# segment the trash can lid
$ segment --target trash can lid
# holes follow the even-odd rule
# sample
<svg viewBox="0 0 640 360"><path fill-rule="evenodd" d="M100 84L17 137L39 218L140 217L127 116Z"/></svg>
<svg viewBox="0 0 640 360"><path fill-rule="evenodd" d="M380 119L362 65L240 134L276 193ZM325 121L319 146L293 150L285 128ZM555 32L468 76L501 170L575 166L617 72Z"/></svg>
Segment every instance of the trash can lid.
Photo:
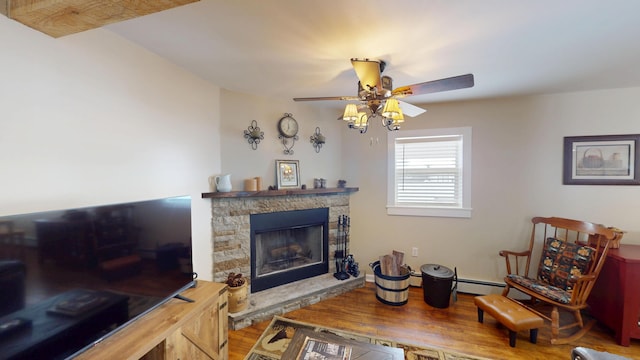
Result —
<svg viewBox="0 0 640 360"><path fill-rule="evenodd" d="M421 272L424 274L439 278L449 279L454 277L454 272L450 269L444 266L436 264L426 264L421 266Z"/></svg>

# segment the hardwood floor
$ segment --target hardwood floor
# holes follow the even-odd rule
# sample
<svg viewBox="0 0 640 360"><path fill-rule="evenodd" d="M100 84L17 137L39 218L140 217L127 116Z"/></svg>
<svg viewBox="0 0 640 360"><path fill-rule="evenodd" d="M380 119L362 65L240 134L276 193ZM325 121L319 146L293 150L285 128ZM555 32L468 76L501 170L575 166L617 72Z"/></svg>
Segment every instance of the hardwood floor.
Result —
<svg viewBox="0 0 640 360"><path fill-rule="evenodd" d="M369 283L364 287L285 314L287 318L406 342L418 345L445 348L462 353L494 359L570 359L571 350L578 345L601 351L605 351L635 359L640 359L640 340L632 340L630 348L616 345L612 332L598 324L586 335L575 343L568 345L551 345L548 323L539 331L538 344L530 344L528 331L518 333L516 348L510 348L508 340L508 330L497 323L494 319L486 315L483 324L477 322L477 310L473 302L473 295L458 293L458 301L446 309L433 308L424 302L422 288L410 287L408 304L401 306L391 306L380 303L375 296L375 286ZM242 360L270 322L265 321L247 328L235 331L229 330L229 360Z"/></svg>

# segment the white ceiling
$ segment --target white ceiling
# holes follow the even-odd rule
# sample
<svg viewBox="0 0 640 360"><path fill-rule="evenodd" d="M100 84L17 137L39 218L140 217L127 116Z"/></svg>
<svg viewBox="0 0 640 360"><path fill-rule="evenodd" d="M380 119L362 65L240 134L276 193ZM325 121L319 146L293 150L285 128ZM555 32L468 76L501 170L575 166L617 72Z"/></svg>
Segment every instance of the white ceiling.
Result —
<svg viewBox="0 0 640 360"><path fill-rule="evenodd" d="M195 3L105 27L225 89L275 98L357 95L357 78L348 59L353 57L382 59L388 63L383 74L393 77L395 87L469 73L475 75L475 87L428 95L406 97L404 101L415 104L456 100L640 86L640 1L632 0L374 0L203 0ZM345 107L341 101L310 102L317 106Z"/></svg>

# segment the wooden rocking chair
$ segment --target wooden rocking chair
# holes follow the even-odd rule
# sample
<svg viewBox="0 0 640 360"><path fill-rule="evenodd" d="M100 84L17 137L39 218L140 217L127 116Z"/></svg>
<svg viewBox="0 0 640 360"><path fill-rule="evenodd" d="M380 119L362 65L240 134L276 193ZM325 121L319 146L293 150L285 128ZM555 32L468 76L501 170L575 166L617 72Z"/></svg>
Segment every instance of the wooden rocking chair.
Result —
<svg viewBox="0 0 640 360"><path fill-rule="evenodd" d="M499 254L505 258L508 275L505 278L506 285L502 296L507 296L512 287L531 297L531 301L518 301L524 306L551 322L551 344L564 344L577 340L589 331L595 322L583 323L581 311L587 307L587 300L605 260L611 241L617 234L607 227L589 222L553 217L536 217L532 219L533 226L528 251L517 252L502 250ZM534 248L542 248L539 266L535 277L530 277L529 272ZM561 324L559 310L563 310L573 315L573 322ZM561 338L560 331L573 328L580 327L572 334ZM537 305L549 304L552 312L542 311Z"/></svg>

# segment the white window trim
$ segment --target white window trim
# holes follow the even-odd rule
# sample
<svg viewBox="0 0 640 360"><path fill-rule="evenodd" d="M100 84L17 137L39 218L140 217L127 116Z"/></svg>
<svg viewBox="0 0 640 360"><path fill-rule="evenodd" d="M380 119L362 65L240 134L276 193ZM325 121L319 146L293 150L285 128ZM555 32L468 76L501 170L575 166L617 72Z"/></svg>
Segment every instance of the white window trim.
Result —
<svg viewBox="0 0 640 360"><path fill-rule="evenodd" d="M418 130L401 130L389 132L387 142L388 146L387 193L387 215L413 216L446 217L471 218L472 209L471 204L471 164L472 132L471 127L461 127L457 128L424 129ZM399 206L395 204L395 138L453 135L462 135L463 141L463 191L462 206L454 208L448 207L426 206Z"/></svg>

